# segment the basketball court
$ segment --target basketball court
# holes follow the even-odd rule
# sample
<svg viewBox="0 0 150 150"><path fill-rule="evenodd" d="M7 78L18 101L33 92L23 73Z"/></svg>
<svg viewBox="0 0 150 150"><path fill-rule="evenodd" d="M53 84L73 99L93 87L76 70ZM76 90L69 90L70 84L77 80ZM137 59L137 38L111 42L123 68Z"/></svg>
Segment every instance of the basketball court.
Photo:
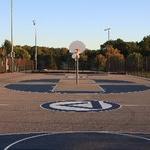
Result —
<svg viewBox="0 0 150 150"><path fill-rule="evenodd" d="M0 126L0 149L9 150L23 149L56 150L60 149L65 150L72 150L76 149L81 150L85 149L88 150L106 149L113 150L121 149L126 150L130 149L143 150L149 150L150 144L150 116L149 118L150 110L150 81L147 79L135 77L127 75L115 75L105 74L93 75L81 74L79 80L79 84L76 85L74 74L59 74L55 75L46 73L41 74L21 73L0 75L0 119L1 117Z"/></svg>

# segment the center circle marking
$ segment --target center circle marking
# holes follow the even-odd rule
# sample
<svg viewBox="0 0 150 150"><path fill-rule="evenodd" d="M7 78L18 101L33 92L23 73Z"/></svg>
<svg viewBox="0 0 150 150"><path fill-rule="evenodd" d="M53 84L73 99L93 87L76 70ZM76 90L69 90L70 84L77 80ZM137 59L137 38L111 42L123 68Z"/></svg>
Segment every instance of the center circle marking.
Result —
<svg viewBox="0 0 150 150"><path fill-rule="evenodd" d="M65 111L70 112L68 111L83 112L94 112L107 111L111 111L111 110L120 108L120 105L116 103L111 102L101 101L92 100L90 101L66 101L56 102L52 102L46 103L41 105L42 108L49 110L61 111Z"/></svg>

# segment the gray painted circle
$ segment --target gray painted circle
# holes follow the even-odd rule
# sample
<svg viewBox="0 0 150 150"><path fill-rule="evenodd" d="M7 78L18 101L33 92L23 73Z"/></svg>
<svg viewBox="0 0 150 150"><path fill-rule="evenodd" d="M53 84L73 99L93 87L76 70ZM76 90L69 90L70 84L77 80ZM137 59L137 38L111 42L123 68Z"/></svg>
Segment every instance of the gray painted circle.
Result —
<svg viewBox="0 0 150 150"><path fill-rule="evenodd" d="M84 43L80 41L75 41L71 43L69 47L69 51L72 53L75 53L77 48L79 51L78 52L79 54L85 51L86 47Z"/></svg>
<svg viewBox="0 0 150 150"><path fill-rule="evenodd" d="M90 101L66 101L56 102L52 102L46 103L41 105L42 108L49 110L61 111L65 111L70 112L68 111L81 112L93 112L91 111L95 112L106 111L111 111L111 110L120 108L120 105L116 103L111 102L101 101L92 100Z"/></svg>

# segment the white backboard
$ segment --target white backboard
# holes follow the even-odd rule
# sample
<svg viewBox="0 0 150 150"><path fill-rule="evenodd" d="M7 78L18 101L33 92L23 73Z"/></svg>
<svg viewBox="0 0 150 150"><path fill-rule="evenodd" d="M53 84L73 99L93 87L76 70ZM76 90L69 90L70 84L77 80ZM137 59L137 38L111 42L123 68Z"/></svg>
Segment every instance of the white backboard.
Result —
<svg viewBox="0 0 150 150"><path fill-rule="evenodd" d="M76 53L77 49L79 54L85 51L86 47L84 43L80 41L75 41L71 43L69 47L69 51L72 53Z"/></svg>

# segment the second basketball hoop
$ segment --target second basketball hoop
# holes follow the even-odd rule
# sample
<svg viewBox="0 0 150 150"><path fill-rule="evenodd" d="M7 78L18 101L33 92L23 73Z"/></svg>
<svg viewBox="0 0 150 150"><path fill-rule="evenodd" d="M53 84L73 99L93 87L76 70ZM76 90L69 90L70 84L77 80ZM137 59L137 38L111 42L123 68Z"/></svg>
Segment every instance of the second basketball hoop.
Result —
<svg viewBox="0 0 150 150"><path fill-rule="evenodd" d="M79 82L79 59L80 55L79 54L85 51L86 47L84 43L80 41L75 41L71 43L69 47L69 51L73 54L72 57L74 60L75 58L75 62L77 63L75 63L76 77L76 83L78 86Z"/></svg>

